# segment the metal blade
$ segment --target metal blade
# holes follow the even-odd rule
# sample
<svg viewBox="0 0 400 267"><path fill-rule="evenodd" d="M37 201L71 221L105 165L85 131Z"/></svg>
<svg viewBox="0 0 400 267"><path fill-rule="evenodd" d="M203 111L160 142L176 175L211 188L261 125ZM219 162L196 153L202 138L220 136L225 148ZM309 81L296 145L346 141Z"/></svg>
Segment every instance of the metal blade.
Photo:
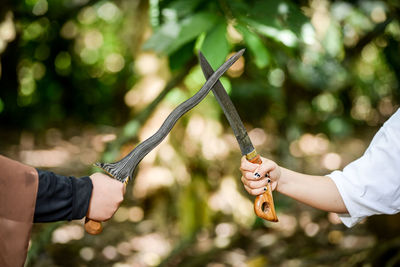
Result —
<svg viewBox="0 0 400 267"><path fill-rule="evenodd" d="M232 129L240 147L242 155L246 155L254 151L254 147L243 124L237 111L229 96L220 81L217 81L212 89L214 95L222 109ZM201 67L206 79L213 75L214 71L202 53L199 53L200 63Z"/></svg>
<svg viewBox="0 0 400 267"><path fill-rule="evenodd" d="M166 137L180 117L199 103L208 93L221 76L239 59L244 52L244 49L242 49L225 62L222 66L220 66L216 72L209 76L209 78L200 90L193 96L182 103L171 112L157 132L134 148L131 152L118 162L112 163L96 163L96 165L104 170L112 177L122 182L126 182L126 180L132 178L135 168L144 157Z"/></svg>

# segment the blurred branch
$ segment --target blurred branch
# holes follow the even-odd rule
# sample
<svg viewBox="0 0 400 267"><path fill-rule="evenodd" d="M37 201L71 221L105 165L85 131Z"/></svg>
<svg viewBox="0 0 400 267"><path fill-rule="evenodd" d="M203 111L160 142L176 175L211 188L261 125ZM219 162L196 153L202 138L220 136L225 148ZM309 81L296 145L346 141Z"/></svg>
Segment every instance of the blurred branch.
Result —
<svg viewBox="0 0 400 267"><path fill-rule="evenodd" d="M374 29L365 35L359 40L355 46L345 49L346 59L347 60L351 59L358 55L366 45L370 43L373 40L382 34L383 34L387 26L393 21L393 17L389 16L385 21L376 25Z"/></svg>

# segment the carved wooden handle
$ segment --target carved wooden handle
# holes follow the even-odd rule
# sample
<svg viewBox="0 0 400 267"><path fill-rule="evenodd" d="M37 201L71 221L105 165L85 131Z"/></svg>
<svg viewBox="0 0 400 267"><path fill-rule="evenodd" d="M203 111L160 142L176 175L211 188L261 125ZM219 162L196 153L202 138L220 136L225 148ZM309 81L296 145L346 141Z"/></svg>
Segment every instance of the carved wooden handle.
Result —
<svg viewBox="0 0 400 267"><path fill-rule="evenodd" d="M273 222L278 222L278 219L275 210L271 186L269 182L266 186L267 190L261 195L257 196L254 202L254 210L257 216L263 219ZM247 158L251 163L260 164L262 163L259 153L249 159L248 156L251 154L249 154L245 156L247 157Z"/></svg>
<svg viewBox="0 0 400 267"><path fill-rule="evenodd" d="M97 221L96 221L86 218L84 227L87 233L91 234L92 235L96 235L101 233L103 229L102 223Z"/></svg>

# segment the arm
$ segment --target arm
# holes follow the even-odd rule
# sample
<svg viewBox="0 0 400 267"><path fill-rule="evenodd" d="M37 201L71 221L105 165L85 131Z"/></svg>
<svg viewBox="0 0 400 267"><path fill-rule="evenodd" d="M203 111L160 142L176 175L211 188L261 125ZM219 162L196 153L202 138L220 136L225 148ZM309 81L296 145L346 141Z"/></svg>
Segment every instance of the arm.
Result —
<svg viewBox="0 0 400 267"><path fill-rule="evenodd" d="M279 166L274 162L263 157L261 166L248 162L243 156L241 163L242 181L246 190L253 195L259 195L263 193L265 185L268 183L269 179L272 184L272 189L277 191L305 204L326 211L341 213L347 213L347 210L342 198L335 184L330 178L323 176L316 176L303 174L289 170Z"/></svg>
<svg viewBox="0 0 400 267"><path fill-rule="evenodd" d="M125 189L123 184L101 173L95 173L90 176L79 178L62 176L50 172L38 170L39 178L38 192L37 194L34 218L34 222L51 222L56 221L82 219L84 216L101 221L109 220L115 212L122 201Z"/></svg>

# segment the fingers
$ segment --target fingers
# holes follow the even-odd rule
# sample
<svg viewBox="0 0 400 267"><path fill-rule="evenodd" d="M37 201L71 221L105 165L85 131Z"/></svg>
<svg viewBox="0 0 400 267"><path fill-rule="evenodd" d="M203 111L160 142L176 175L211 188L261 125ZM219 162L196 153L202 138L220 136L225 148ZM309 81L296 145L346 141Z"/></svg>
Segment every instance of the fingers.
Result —
<svg viewBox="0 0 400 267"><path fill-rule="evenodd" d="M89 208L87 213L87 217L97 221L105 221L111 218L115 213L121 203L122 203L125 190L125 185L119 181L115 180L104 174L100 173L95 173L90 176L92 181L93 187L92 193L90 201Z"/></svg>
<svg viewBox="0 0 400 267"><path fill-rule="evenodd" d="M250 188L245 185L244 186L245 190L250 194L256 196L263 194L265 192L264 187L262 188L252 189Z"/></svg>
<svg viewBox="0 0 400 267"><path fill-rule="evenodd" d="M249 194L257 196L265 192L265 189L268 183L269 178L266 178L258 180L249 180L242 176L241 179L242 183L243 183L246 190Z"/></svg>
<svg viewBox="0 0 400 267"><path fill-rule="evenodd" d="M245 156L244 155L241 159L241 162L240 169L242 172L246 171L250 172L254 172L258 167L260 165L252 163L247 160Z"/></svg>
<svg viewBox="0 0 400 267"><path fill-rule="evenodd" d="M240 169L242 173L241 179L247 192L252 195L259 195L265 192L267 184L270 182L271 190L275 190L280 176L280 169L276 163L268 159L261 157L262 162L260 165L251 163L243 156L241 160L241 165Z"/></svg>

